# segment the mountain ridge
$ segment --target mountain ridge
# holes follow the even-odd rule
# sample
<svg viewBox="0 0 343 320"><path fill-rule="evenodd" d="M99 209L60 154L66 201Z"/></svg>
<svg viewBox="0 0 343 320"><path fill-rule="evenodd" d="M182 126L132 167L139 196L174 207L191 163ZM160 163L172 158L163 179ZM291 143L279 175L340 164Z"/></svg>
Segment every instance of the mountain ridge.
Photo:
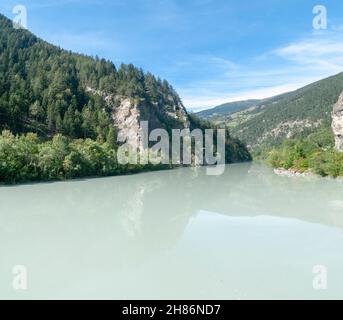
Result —
<svg viewBox="0 0 343 320"><path fill-rule="evenodd" d="M28 31L23 29L17 30L12 27L12 22L3 16L0 16L0 53L0 69L2 76L0 82L0 129L9 129L14 132L19 132L33 131L41 134L52 135L60 133L77 138L95 138L100 137L103 141L110 126L111 111L102 96L93 93L101 91L107 95L115 97L113 102L118 105L125 99L143 99L151 106L150 111L159 117L180 127L183 123L178 123L177 112L187 113L179 96L168 82L155 77L150 73L145 73L131 64L127 65L122 64L118 70L113 63L106 60L73 53L52 45L38 38ZM87 119L87 115L92 114L92 119Z"/></svg>
<svg viewBox="0 0 343 320"><path fill-rule="evenodd" d="M339 96L343 91L343 73L340 73L312 83L294 91L286 93L263 100L256 105L229 115L217 118L215 123L221 125L225 124L229 127L232 133L248 145L252 151L271 148L281 144L285 139L301 137L313 132L321 128L331 129L331 115L334 104L337 102Z"/></svg>
<svg viewBox="0 0 343 320"><path fill-rule="evenodd" d="M0 13L0 133L0 181L14 182L63 179L90 176L123 174L156 169L162 167L150 165L144 166L137 165L123 166L117 163L116 153L123 142L118 142L118 132L125 133L128 143L140 136L140 121L149 121L149 133L156 128L165 130L169 133L174 129L214 129L213 125L188 113L175 89L167 82L130 64L123 64L118 68L110 61L65 50L55 46L37 37L27 30L14 28L12 22ZM251 161L251 155L243 144L227 132L225 154L227 163L246 161Z"/></svg>
<svg viewBox="0 0 343 320"><path fill-rule="evenodd" d="M234 113L247 108L251 106L255 105L262 100L260 100L254 99L256 100L245 100L226 103L213 108L207 109L196 113L198 116L207 120L211 120L217 116L227 116Z"/></svg>

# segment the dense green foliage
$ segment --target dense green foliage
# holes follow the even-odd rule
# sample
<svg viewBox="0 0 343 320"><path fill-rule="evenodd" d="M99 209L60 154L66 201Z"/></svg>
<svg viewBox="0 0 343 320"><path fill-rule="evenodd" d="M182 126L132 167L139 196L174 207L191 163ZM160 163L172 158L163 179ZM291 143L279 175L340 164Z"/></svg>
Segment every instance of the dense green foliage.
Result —
<svg viewBox="0 0 343 320"><path fill-rule="evenodd" d="M0 132L5 131L0 138L0 182L14 182L61 179L100 175L113 175L139 171L147 169L158 169L162 166L131 166L125 167L117 165L115 151L118 147L117 142L117 133L112 118L115 109L125 98L144 107L145 111L140 110L141 121L145 117L165 130L182 129L189 120L193 128L203 129L211 127L209 123L200 121L188 115L179 96L169 83L139 69L131 65L121 65L118 70L112 62L67 51L52 45L38 38L26 30L14 29L11 21L0 14ZM231 138L228 132L227 147L227 162L246 161L252 158L242 142Z"/></svg>
<svg viewBox="0 0 343 320"><path fill-rule="evenodd" d="M11 183L35 181L45 180L44 181L68 179L93 176L107 176L139 172L145 170L157 170L171 167L167 165L144 165L136 164L121 165L117 163L116 150L107 143L101 143L88 139L82 139L72 140L59 134L54 136L53 140L45 141L41 141L36 134L31 133L15 136L8 131L4 131L0 137L0 182Z"/></svg>
<svg viewBox="0 0 343 320"><path fill-rule="evenodd" d="M123 65L117 70L112 62L97 58L93 58L66 51L44 42L27 31L13 29L11 21L0 15L0 130L8 129L15 133L34 132L42 136L52 136L59 133L69 137L98 139L102 142L106 141L111 127L111 113L102 96L90 94L87 89L99 90L109 95L142 99L157 112L161 109L168 110L182 104L180 98L168 82L156 78L150 73L146 74L132 65Z"/></svg>
<svg viewBox="0 0 343 320"><path fill-rule="evenodd" d="M218 140L217 139L217 129L226 129L226 138L225 145L226 143L225 152L225 159L226 163L233 163L245 161L251 161L252 157L246 146L238 139L231 136L230 132L226 126L219 126L210 121L201 119L197 114L189 114L190 128L191 130L198 129L214 129L214 141Z"/></svg>
<svg viewBox="0 0 343 320"><path fill-rule="evenodd" d="M36 181L45 181L69 179L94 176L109 176L141 172L147 170L159 170L172 168L171 164L167 165L159 164L140 164L139 157L136 164L132 164L122 165L117 162L117 149L108 142L103 143L89 139L71 139L59 134L55 135L51 140L44 141L38 137L36 133L31 133L19 135L13 135L10 131L4 130L0 136L0 183L12 183ZM252 160L250 154L245 147L236 139L227 136L226 147L226 159L227 163ZM195 117L192 121L197 121Z"/></svg>
<svg viewBox="0 0 343 320"><path fill-rule="evenodd" d="M330 130L323 129L313 133L307 137L302 139L297 139L285 140L281 146L269 152L268 157L268 162L275 168L291 169L297 172L304 172L309 171L322 176L330 176L334 177L343 176L343 153L336 151L334 147L334 138Z"/></svg>

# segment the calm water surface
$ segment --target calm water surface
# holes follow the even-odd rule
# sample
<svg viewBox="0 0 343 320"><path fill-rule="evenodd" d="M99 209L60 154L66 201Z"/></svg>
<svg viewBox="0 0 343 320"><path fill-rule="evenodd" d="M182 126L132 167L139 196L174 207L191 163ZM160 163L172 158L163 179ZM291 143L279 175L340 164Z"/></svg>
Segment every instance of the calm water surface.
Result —
<svg viewBox="0 0 343 320"><path fill-rule="evenodd" d="M315 178L291 178L275 176L270 169L258 164L229 165L224 175L217 177L207 176L205 169L185 169L111 178L9 187L0 187L0 298L89 299L226 299L343 298L343 181ZM28 291L15 291L12 287L12 268L16 265L25 265L28 272ZM327 268L327 289L319 291L313 288L313 268L316 264Z"/></svg>

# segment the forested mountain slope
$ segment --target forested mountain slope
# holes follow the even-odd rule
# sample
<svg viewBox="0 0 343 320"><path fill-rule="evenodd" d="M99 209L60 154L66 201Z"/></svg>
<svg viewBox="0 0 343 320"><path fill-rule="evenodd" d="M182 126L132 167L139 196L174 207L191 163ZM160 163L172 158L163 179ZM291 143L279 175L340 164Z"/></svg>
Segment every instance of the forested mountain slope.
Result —
<svg viewBox="0 0 343 320"><path fill-rule="evenodd" d="M330 129L332 120L331 115L333 108L343 90L343 73L339 74L317 82L295 91L260 101L259 103L246 109L230 115L229 117L222 117L217 119L216 123L224 123L230 127L232 134L236 136L249 145L252 150L269 149L272 147L280 145L286 138L297 138L305 136L322 128Z"/></svg>
<svg viewBox="0 0 343 320"><path fill-rule="evenodd" d="M260 113L246 122L239 125L232 130L242 139L248 142L250 146L263 145L275 145L287 138L292 138L310 133L321 127L331 128L331 117L332 109L343 89L343 72L337 75L317 82L293 92L281 96L266 103Z"/></svg>
<svg viewBox="0 0 343 320"><path fill-rule="evenodd" d="M169 131L173 129L198 128L203 130L212 125L188 114L179 96L169 83L139 69L130 64L123 64L117 69L112 62L67 51L41 40L28 31L14 28L11 20L0 14L0 132L4 131L0 138L0 181L10 182L72 178L93 175L111 175L137 171L150 168L133 167L121 167L116 162L115 154L118 147L116 139L119 130L124 130L129 138L135 139L138 133L140 121L149 121L149 129L162 128ZM250 154L242 143L228 134L226 147L227 162L233 162L251 160Z"/></svg>
<svg viewBox="0 0 343 320"><path fill-rule="evenodd" d="M52 135L59 133L72 137L95 138L105 139L111 126L112 111L104 97L112 97L111 107L118 106L126 98L142 101L150 106L151 112L163 122L169 122L174 125L183 127L185 111L180 98L168 82L157 79L150 73L146 74L132 65L123 65L117 70L113 63L97 58L93 58L66 51L44 42L27 31L13 29L11 21L0 15L0 129L8 128L15 133L30 131L37 132L42 135Z"/></svg>
<svg viewBox="0 0 343 320"><path fill-rule="evenodd" d="M214 108L201 111L197 113L198 116L205 119L210 120L214 120L219 119L222 117L228 116L239 111L243 110L247 108L255 105L259 103L261 101L259 100L247 100L245 101L232 102L224 104L223 104Z"/></svg>

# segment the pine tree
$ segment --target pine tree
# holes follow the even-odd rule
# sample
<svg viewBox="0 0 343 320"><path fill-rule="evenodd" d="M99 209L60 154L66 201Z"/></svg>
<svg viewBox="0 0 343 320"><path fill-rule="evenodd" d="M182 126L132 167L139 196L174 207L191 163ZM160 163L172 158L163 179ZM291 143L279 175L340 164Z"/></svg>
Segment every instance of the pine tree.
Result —
<svg viewBox="0 0 343 320"><path fill-rule="evenodd" d="M107 144L112 148L116 148L117 144L117 134L115 129L111 124L108 129L108 131L106 139Z"/></svg>

